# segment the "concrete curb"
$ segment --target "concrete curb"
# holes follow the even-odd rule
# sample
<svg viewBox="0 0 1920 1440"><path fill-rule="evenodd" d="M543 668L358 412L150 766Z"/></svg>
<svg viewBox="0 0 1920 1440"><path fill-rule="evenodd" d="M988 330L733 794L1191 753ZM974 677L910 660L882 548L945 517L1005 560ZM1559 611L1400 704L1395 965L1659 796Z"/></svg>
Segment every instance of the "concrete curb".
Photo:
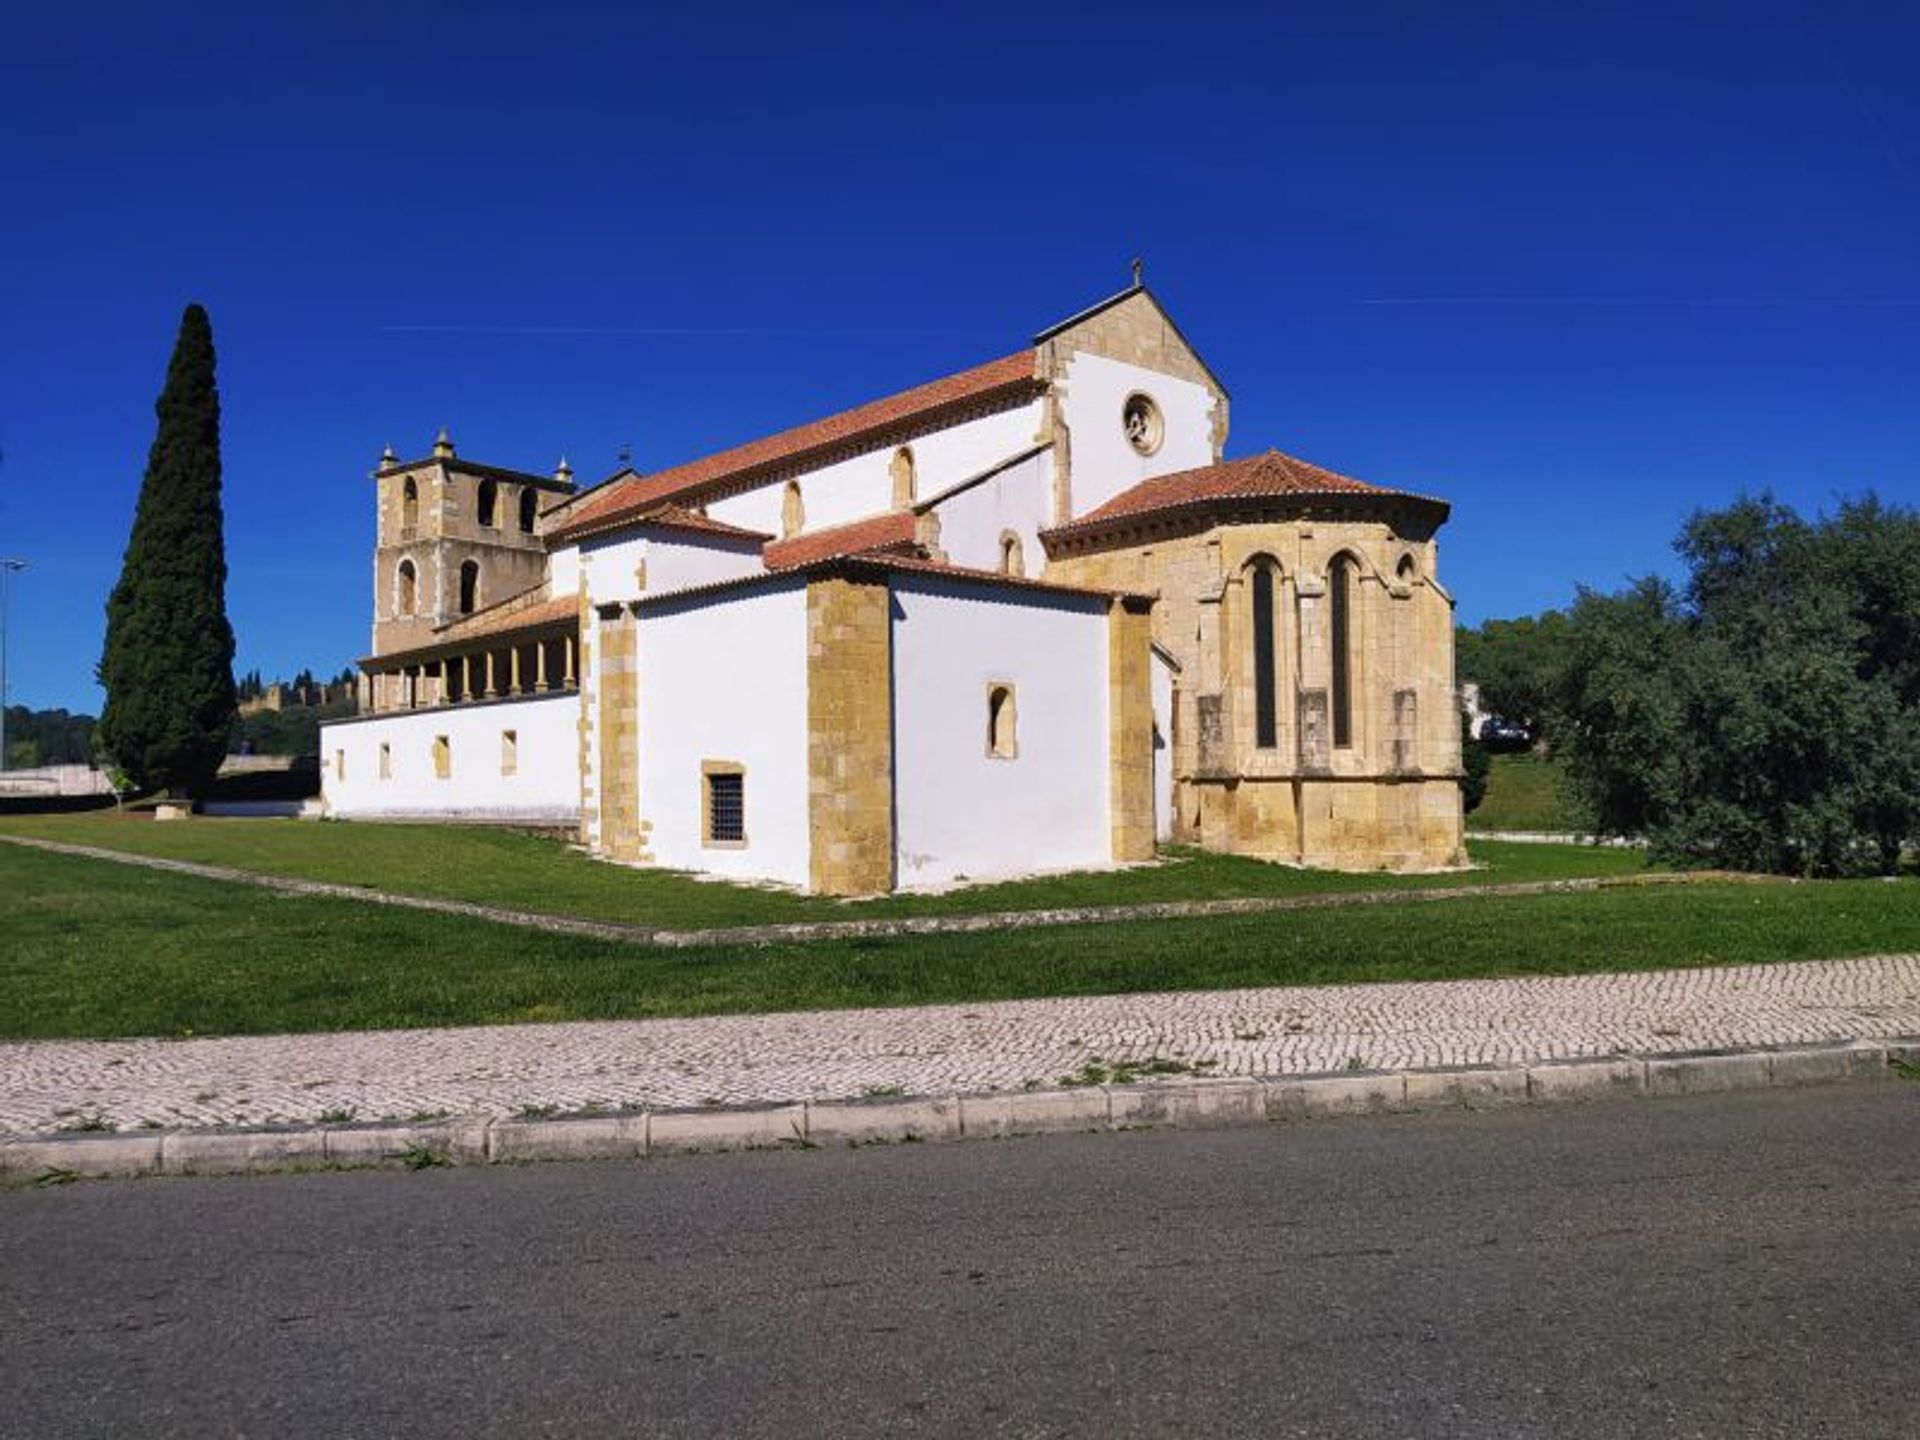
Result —
<svg viewBox="0 0 1920 1440"><path fill-rule="evenodd" d="M635 1159L653 1155L997 1138L1053 1132L1239 1126L1343 1116L1671 1095L1894 1078L1897 1067L1920 1067L1920 1037L1630 1056L1608 1055L1523 1064L1251 1078L1204 1078L972 1095L827 1101L533 1119L470 1117L423 1123L0 1137L0 1186L148 1175L211 1175L332 1168L439 1166L560 1160Z"/></svg>

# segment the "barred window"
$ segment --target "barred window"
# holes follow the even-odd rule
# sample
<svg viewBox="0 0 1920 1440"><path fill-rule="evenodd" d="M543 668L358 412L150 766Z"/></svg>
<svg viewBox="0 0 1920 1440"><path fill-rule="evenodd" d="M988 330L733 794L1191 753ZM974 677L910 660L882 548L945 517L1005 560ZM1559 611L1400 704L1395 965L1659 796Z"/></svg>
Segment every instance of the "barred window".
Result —
<svg viewBox="0 0 1920 1440"><path fill-rule="evenodd" d="M712 845L744 845L746 841L744 802L744 771L737 766L717 765L711 762L704 768L705 800L705 843Z"/></svg>

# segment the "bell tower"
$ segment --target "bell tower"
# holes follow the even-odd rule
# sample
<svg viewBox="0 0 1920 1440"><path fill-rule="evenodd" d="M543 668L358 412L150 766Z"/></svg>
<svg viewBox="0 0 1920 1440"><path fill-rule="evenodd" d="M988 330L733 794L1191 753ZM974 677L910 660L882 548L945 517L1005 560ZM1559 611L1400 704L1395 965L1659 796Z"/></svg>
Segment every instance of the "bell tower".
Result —
<svg viewBox="0 0 1920 1440"><path fill-rule="evenodd" d="M386 655L432 643L437 630L545 582L547 566L540 518L573 491L572 472L563 459L551 477L461 460L449 434L443 427L426 458L405 463L388 446L375 472L377 516L373 582L372 656Z"/></svg>

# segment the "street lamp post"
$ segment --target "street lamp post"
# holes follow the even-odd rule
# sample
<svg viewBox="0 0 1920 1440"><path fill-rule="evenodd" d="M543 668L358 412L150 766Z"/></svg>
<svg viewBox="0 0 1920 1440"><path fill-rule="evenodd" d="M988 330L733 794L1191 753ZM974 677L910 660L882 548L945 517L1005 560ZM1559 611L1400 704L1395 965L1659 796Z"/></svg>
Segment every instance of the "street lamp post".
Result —
<svg viewBox="0 0 1920 1440"><path fill-rule="evenodd" d="M6 737L7 667L6 633L7 607L7 584L9 576L27 568L27 562L21 559L0 557L0 772L8 768Z"/></svg>

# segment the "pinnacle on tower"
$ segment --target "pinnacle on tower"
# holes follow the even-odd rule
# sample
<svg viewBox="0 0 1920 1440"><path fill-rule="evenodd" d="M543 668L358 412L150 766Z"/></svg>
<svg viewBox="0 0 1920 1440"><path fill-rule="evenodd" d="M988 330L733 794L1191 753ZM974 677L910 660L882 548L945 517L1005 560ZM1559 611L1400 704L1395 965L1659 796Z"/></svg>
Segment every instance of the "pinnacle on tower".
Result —
<svg viewBox="0 0 1920 1440"><path fill-rule="evenodd" d="M553 478L563 483L570 483L573 475L573 471L565 456L562 455L553 473Z"/></svg>
<svg viewBox="0 0 1920 1440"><path fill-rule="evenodd" d="M433 445L433 455L437 458L452 458L455 454L455 448L447 427L442 426Z"/></svg>
<svg viewBox="0 0 1920 1440"><path fill-rule="evenodd" d="M395 468L399 463L398 456L390 442L385 447L380 458L379 469L383 471Z"/></svg>

